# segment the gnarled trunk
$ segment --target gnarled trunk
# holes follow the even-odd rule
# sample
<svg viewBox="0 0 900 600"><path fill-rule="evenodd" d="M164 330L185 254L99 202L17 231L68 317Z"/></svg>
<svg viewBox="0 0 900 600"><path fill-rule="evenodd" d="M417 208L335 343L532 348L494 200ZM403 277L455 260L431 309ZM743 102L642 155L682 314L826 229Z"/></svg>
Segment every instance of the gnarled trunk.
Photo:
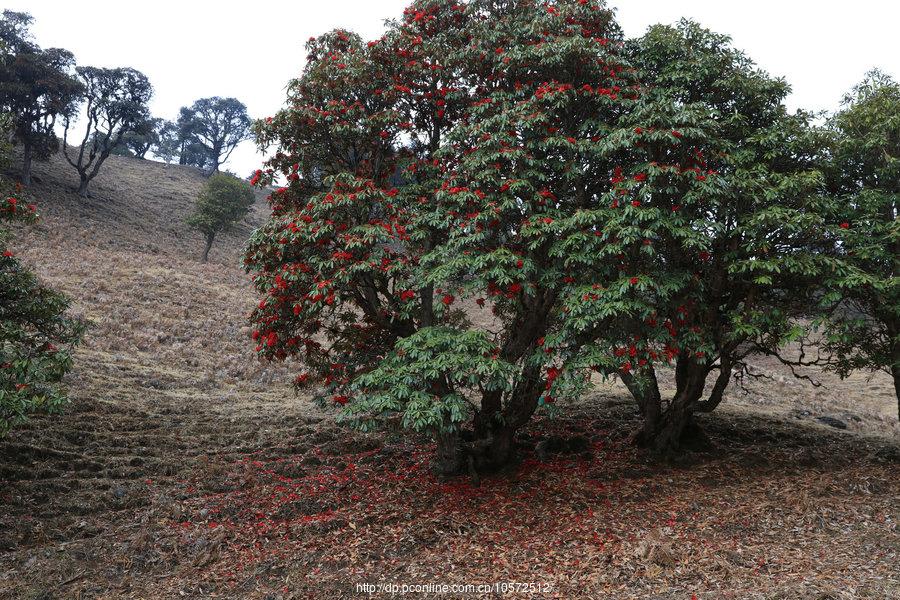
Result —
<svg viewBox="0 0 900 600"><path fill-rule="evenodd" d="M621 378L634 397L640 409L643 419L642 426L632 438L639 445L650 449L659 454L671 454L680 450L687 433L694 433L692 417L701 407L700 401L709 369L705 364L697 362L692 357L680 356L676 365L676 393L665 408L657 385L655 371L651 366L647 371L645 382L639 383L631 374L622 374ZM716 387L724 389L728 378L720 377ZM731 373L727 368L723 373Z"/></svg>
<svg viewBox="0 0 900 600"><path fill-rule="evenodd" d="M472 439L463 439L466 437L455 431L436 433L437 449L432 461L432 470L439 475L459 475L467 473L475 477L481 474L494 472L509 464L515 457L515 440L516 430L508 427L498 428L484 436L476 436Z"/></svg>
<svg viewBox="0 0 900 600"><path fill-rule="evenodd" d="M468 435L445 431L436 434L437 450L433 463L434 472L447 475L468 473L476 478L480 474L494 472L511 463L516 458L516 434L529 420L538 406L538 400L543 390L538 368L528 366L523 369L522 376L504 406L502 400L502 393L498 391L486 391L482 399L482 409L475 417L473 431Z"/></svg>
<svg viewBox="0 0 900 600"><path fill-rule="evenodd" d="M460 441L460 437L458 431L449 431L436 433L437 450L432 461L432 468L434 472L443 475L452 475L461 473L463 466L463 453Z"/></svg>

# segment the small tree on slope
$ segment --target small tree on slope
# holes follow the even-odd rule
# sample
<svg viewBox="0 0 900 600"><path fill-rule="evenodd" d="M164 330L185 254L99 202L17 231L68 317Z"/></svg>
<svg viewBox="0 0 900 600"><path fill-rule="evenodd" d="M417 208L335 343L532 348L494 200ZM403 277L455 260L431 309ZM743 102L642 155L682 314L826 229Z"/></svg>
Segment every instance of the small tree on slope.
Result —
<svg viewBox="0 0 900 600"><path fill-rule="evenodd" d="M254 191L246 182L226 173L215 173L205 182L197 200L194 212L187 220L187 224L204 234L206 243L201 259L204 264L208 259L209 252L217 234L227 230L243 218L252 206L255 199Z"/></svg>

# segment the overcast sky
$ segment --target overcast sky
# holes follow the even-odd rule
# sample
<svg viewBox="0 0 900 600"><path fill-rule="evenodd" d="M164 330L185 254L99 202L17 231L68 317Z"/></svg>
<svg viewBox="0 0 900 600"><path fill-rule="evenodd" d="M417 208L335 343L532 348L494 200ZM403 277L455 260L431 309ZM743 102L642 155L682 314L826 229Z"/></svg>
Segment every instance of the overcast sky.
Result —
<svg viewBox="0 0 900 600"><path fill-rule="evenodd" d="M31 13L35 18L33 33L42 47L63 47L74 52L78 64L109 67L131 66L147 74L156 90L151 107L155 116L173 119L180 107L204 96L233 96L245 102L253 118L271 115L283 105L286 82L300 72L304 59L303 43L310 37L340 26L370 38L380 37L384 19L400 16L407 0L311 0L242 2L194 0L139 2L116 0L0 0L0 7ZM740 2L714 0L610 0L627 36L641 35L651 23L672 23L683 17L692 18L708 28L731 35L736 46L746 51L762 68L789 81L795 91L789 99L790 108L836 109L843 94L875 66L900 79L900 3L890 0L857 0L850 2L795 0L760 0ZM249 141L235 151L227 166L242 176L259 167L262 159Z"/></svg>

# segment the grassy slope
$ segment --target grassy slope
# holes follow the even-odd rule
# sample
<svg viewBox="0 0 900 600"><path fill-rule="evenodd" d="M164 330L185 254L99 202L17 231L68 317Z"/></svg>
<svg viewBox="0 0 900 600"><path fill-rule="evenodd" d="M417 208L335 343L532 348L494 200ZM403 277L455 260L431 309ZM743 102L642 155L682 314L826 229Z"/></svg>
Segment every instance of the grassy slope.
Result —
<svg viewBox="0 0 900 600"><path fill-rule="evenodd" d="M328 418L290 395L287 370L254 361L244 317L255 299L239 264L242 241L266 216L261 200L244 224L217 242L208 265L197 263L203 240L182 225L202 177L192 169L111 156L87 201L74 196L75 174L59 159L37 167L33 193L44 216L41 226L20 232L13 247L52 285L70 294L91 328L70 380L73 402L64 415L37 418L0 444L0 597L168 597L172 595L232 597L353 597L358 582L552 582L556 591L541 597L729 597L791 598L828 592L837 597L900 597L896 565L900 563L900 483L896 480L900 434L887 378L858 376L846 382L822 375L823 388L796 381L778 365L761 359L756 371L774 378L748 382L748 394L732 391L723 410L703 420L721 454L690 454L681 465L657 465L624 444L622 437L635 420L619 386L607 383L548 425L563 437L578 437L586 448L537 461L531 448L539 439L536 427L525 435L524 463L475 489L467 482L436 482L424 470L427 448L394 435L362 436L336 430ZM842 419L851 431L839 432L814 421L824 414Z"/></svg>

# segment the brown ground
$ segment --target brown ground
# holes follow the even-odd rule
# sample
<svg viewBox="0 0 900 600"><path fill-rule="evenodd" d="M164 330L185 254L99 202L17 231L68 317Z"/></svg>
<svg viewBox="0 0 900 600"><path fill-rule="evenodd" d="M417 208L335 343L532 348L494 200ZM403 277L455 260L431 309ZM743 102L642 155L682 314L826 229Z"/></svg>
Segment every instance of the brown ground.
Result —
<svg viewBox="0 0 900 600"><path fill-rule="evenodd" d="M255 362L244 321L255 298L239 265L240 247L250 230L265 218L261 201L245 224L216 243L207 266L196 261L203 241L182 224L201 179L192 169L112 157L86 202L70 192L75 177L61 161L39 166L33 192L44 215L42 225L19 234L13 247L51 284L69 293L91 327L69 380L72 402L63 415L36 418L0 443L0 598L357 598L356 583L520 583L550 586L539 590L486 594L479 597L604 598L900 598L900 432L889 382L882 376L841 381L822 375L823 388L796 381L772 360L756 360L757 372L774 378L749 382L747 394L734 389L724 406L702 422L716 450L690 453L676 463L658 464L624 443L623 436L635 424L632 409L617 385L599 383L596 393L567 408L554 420L544 416L525 433L522 463L474 488L468 480L437 481L427 473L428 444L390 432L368 436L345 431L288 389L288 370ZM550 435L561 451L538 458L532 448ZM838 418L848 430L831 428L816 420L824 416ZM412 597L472 597L410 593Z"/></svg>

